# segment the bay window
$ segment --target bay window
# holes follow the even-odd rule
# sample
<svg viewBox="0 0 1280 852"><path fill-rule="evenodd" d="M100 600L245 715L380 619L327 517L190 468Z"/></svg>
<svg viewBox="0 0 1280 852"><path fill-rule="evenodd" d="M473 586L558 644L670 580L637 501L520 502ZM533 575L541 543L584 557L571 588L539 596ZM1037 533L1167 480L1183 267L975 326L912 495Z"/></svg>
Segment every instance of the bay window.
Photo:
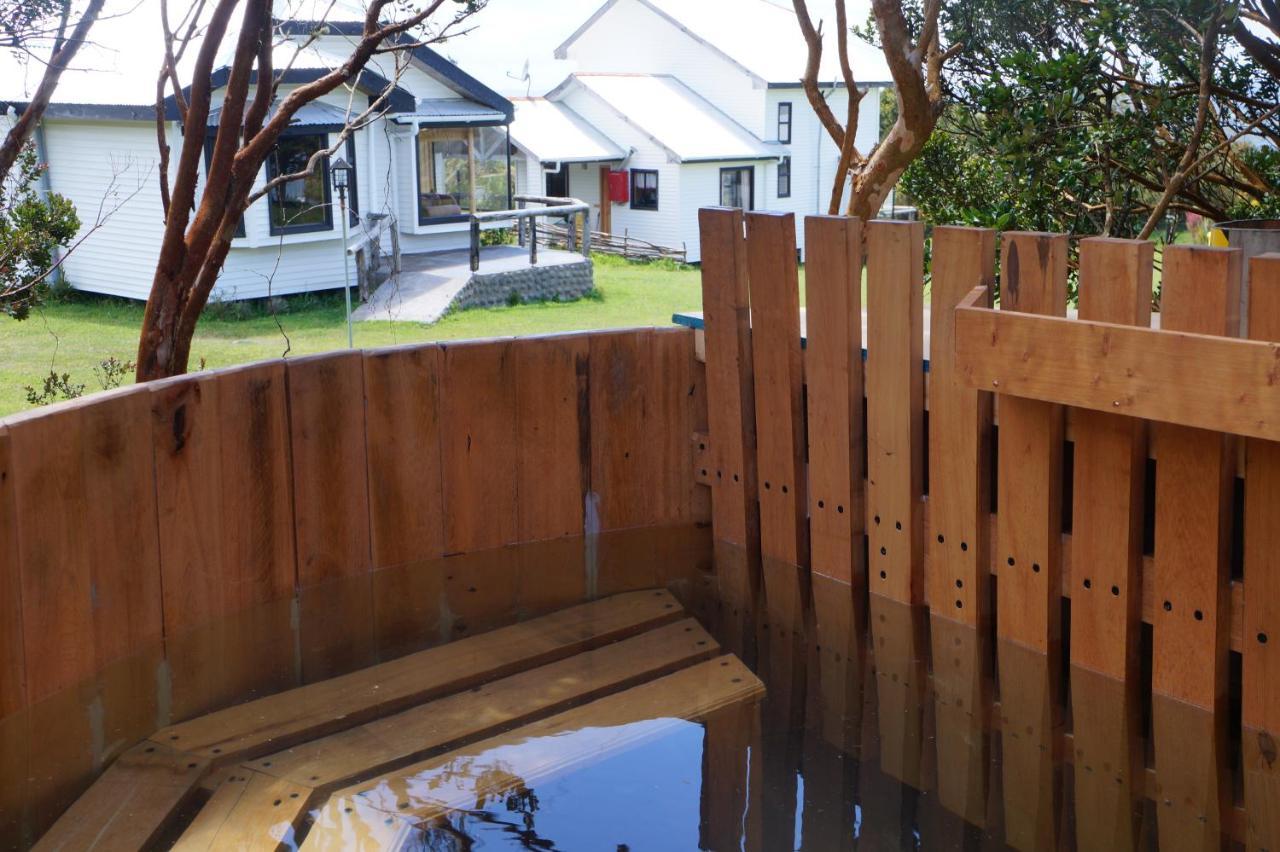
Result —
<svg viewBox="0 0 1280 852"><path fill-rule="evenodd" d="M505 128L424 127L419 130L416 140L416 155L419 207L418 224L461 219L472 213L508 209L510 205L511 178L510 147Z"/></svg>

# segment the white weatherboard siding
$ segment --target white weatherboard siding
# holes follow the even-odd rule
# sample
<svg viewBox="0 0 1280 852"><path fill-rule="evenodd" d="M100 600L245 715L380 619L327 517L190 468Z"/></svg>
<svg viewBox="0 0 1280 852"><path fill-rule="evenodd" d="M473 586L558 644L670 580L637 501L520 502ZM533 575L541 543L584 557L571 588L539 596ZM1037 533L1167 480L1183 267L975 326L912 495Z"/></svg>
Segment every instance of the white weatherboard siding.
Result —
<svg viewBox="0 0 1280 852"><path fill-rule="evenodd" d="M687 260L691 262L700 262L700 248L698 214L699 208L720 205L720 172L722 168L739 167L750 167L754 169L754 197L756 210L778 209L764 203L764 174L772 169L773 161L727 161L712 163L688 163L681 167L680 198L679 213L681 230L689 236L686 240Z"/></svg>
<svg viewBox="0 0 1280 852"><path fill-rule="evenodd" d="M762 88L749 73L713 52L671 22L636 0L619 0L567 48L566 55L583 71L672 74L752 132L759 134L762 129L759 102Z"/></svg>
<svg viewBox="0 0 1280 852"><path fill-rule="evenodd" d="M144 300L149 293L163 234L163 219L157 172L158 155L154 124L129 123L46 121L44 131L51 189L73 201L82 223L82 235L95 224L101 210L102 226L82 241L66 259L62 272L75 287Z"/></svg>
<svg viewBox="0 0 1280 852"><path fill-rule="evenodd" d="M687 233L682 226L680 211L680 166L643 131L620 116L612 107L578 85L567 87L562 96L563 102L622 148L636 150L626 164L626 169L646 169L659 171L659 207L657 211L631 209L629 202L612 206L612 233L617 236L628 235L661 245L679 247L687 240Z"/></svg>

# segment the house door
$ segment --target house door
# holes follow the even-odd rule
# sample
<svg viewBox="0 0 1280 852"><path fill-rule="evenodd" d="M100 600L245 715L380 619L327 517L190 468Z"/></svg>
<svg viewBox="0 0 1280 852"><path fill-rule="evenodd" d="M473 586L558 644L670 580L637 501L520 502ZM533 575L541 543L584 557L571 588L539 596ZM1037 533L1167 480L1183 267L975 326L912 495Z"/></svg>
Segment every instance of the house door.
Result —
<svg viewBox="0 0 1280 852"><path fill-rule="evenodd" d="M740 167L721 168L720 173L720 205L726 207L733 207L748 210L754 210L754 167L750 166Z"/></svg>
<svg viewBox="0 0 1280 852"><path fill-rule="evenodd" d="M599 184L600 200L598 230L605 234L611 234L611 213L612 203L610 195L609 176L610 168L606 166L599 166Z"/></svg>

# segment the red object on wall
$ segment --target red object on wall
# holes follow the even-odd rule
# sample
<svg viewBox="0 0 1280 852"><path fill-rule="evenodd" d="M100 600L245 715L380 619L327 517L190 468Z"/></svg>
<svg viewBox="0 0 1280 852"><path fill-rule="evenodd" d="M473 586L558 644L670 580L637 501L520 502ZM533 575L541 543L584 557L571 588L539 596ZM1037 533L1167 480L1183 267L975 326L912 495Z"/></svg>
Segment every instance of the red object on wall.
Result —
<svg viewBox="0 0 1280 852"><path fill-rule="evenodd" d="M629 172L625 170L611 170L608 175L610 201L616 203L627 203L629 200Z"/></svg>

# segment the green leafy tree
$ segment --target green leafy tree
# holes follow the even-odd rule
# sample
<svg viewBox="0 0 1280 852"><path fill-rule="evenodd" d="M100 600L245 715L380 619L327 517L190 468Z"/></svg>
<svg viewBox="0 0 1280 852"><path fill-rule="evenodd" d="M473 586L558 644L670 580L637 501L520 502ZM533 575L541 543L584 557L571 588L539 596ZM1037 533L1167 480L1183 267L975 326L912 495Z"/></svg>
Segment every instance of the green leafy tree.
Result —
<svg viewBox="0 0 1280 852"><path fill-rule="evenodd" d="M72 239L80 228L80 221L71 202L57 193L41 193L38 188L41 175L46 167L38 161L33 147L29 143L18 156L8 182L0 185L0 310L14 319L24 319L38 296L40 288L55 265L55 253Z"/></svg>
<svg viewBox="0 0 1280 852"><path fill-rule="evenodd" d="M1100 0L1086 4L1064 0L975 0L953 6L945 23L949 40L964 44L945 78L952 103L920 157L905 173L902 184L930 220L1145 238L1176 221L1170 214L1193 211L1218 221L1273 199L1277 171L1250 141L1276 132L1276 81L1230 38L1238 19L1237 4L1218 0Z"/></svg>

